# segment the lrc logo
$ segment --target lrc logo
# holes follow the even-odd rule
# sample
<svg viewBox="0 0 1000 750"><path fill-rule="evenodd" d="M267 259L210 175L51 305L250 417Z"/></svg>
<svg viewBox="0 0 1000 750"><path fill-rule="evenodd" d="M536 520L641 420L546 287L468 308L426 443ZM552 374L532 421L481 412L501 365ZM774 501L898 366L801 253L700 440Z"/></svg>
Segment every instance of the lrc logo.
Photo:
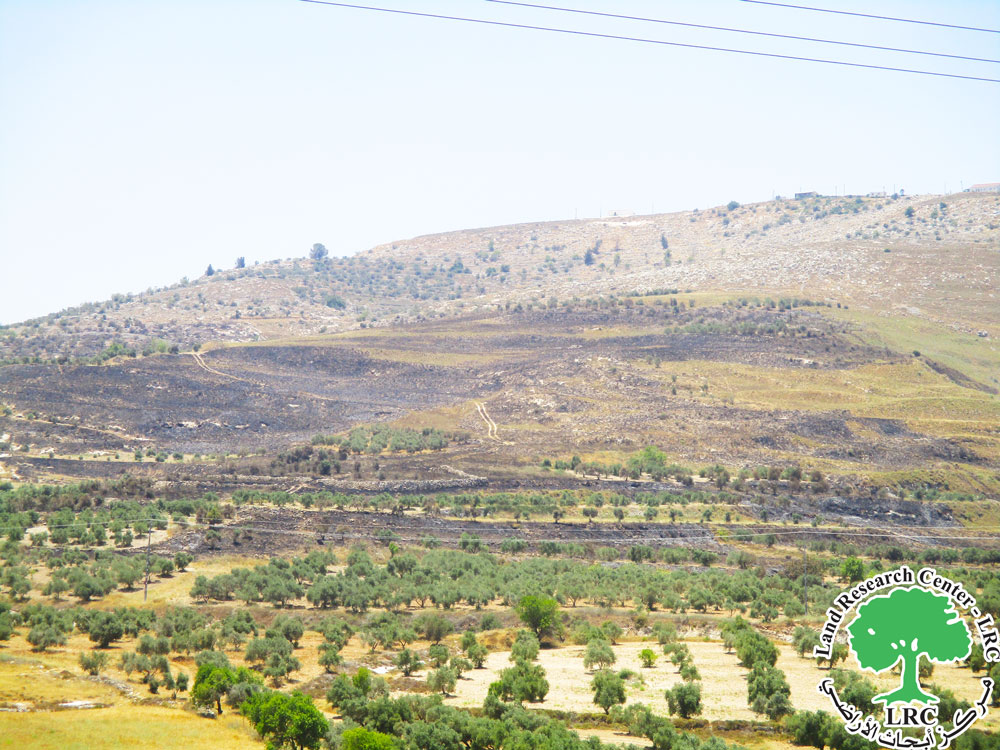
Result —
<svg viewBox="0 0 1000 750"><path fill-rule="evenodd" d="M914 706L906 705L899 707L890 704L886 709L886 716L885 725L892 727L917 727L932 726L938 723L938 714L935 706L927 706L921 709Z"/></svg>
<svg viewBox="0 0 1000 750"><path fill-rule="evenodd" d="M814 649L814 657L829 654L840 628L853 608L856 614L846 629L849 648L860 668L879 674L900 666L900 682L897 688L872 698L872 702L885 706L884 723L839 698L832 679L825 678L817 689L830 698L836 712L843 720L847 731L893 750L944 750L979 719L985 717L994 686L992 678L982 678L982 695L970 708L955 711L950 728L939 722L938 697L922 690L919 681L920 658L940 664L950 664L969 657L974 641L965 613L973 619L987 661L998 660L997 631L990 615L983 615L974 598L962 585L939 575L932 568L924 568L915 576L910 568L903 567L874 576L836 597L821 632L821 644ZM924 737L918 739L905 730L922 729Z"/></svg>

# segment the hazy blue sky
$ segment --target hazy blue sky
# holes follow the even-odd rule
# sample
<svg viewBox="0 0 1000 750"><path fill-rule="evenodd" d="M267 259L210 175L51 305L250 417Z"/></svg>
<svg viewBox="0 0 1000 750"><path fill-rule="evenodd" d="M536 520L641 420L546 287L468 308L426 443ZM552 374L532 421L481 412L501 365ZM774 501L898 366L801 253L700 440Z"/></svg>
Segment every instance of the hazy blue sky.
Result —
<svg viewBox="0 0 1000 750"><path fill-rule="evenodd" d="M249 262L302 255L313 242L324 242L334 254L349 254L383 242L431 232L525 221L591 216L617 208L643 213L760 200L800 190L863 192L904 186L909 193L959 190L961 182L1000 181L1000 85L385 15L284 0L0 1L0 322L11 322L90 300L198 276L209 263L228 268L240 254ZM812 13L726 0L564 0L575 7L1000 59L1000 36ZM1000 65L871 52L501 6L480 0L371 0L386 6L681 41L1000 77ZM1000 28L1000 2L815 0L819 6Z"/></svg>

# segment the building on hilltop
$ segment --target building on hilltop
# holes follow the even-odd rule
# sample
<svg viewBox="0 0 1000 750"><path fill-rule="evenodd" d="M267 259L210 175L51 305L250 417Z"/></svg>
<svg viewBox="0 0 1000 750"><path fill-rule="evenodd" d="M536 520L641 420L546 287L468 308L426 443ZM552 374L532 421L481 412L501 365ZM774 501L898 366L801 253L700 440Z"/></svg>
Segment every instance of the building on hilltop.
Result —
<svg viewBox="0 0 1000 750"><path fill-rule="evenodd" d="M795 199L801 199L814 198L819 197L817 191L810 191L806 192L799 192L795 193Z"/></svg>
<svg viewBox="0 0 1000 750"><path fill-rule="evenodd" d="M973 185L966 189L965 192L984 193L1000 193L1000 182L994 183L985 183Z"/></svg>

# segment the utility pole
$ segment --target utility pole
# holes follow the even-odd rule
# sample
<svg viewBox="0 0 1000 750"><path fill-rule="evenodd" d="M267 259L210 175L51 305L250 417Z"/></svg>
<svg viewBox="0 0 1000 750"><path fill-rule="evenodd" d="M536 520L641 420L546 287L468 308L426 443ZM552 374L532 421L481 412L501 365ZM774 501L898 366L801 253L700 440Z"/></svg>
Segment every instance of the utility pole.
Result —
<svg viewBox="0 0 1000 750"><path fill-rule="evenodd" d="M144 603L147 599L148 593L148 587L150 567L150 555L151 533L151 525L148 529L147 543L146 570L144 586Z"/></svg>
<svg viewBox="0 0 1000 750"><path fill-rule="evenodd" d="M807 554L806 549L803 547L803 568L804 572L803 579L803 594L805 613L808 617L808 577Z"/></svg>

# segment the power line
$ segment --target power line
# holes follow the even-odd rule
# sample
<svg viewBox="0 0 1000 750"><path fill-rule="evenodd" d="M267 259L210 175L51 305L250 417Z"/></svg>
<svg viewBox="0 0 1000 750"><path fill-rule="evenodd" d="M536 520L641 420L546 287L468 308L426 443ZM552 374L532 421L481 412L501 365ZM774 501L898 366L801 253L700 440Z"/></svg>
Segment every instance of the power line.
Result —
<svg viewBox="0 0 1000 750"><path fill-rule="evenodd" d="M529 3L512 0L485 0L488 2L505 5L548 10L585 15L703 29L810 42L903 53L938 57L962 60L1000 64L1000 60L967 56L936 52L850 42L846 41L801 36L685 22L604 12Z"/></svg>
<svg viewBox="0 0 1000 750"><path fill-rule="evenodd" d="M298 0L301 2L329 6L443 20L459 21L484 25L548 32L602 39L609 39L674 47L722 52L787 60L818 63L865 69L915 74L946 78L996 83L1000 83L1000 79L940 72L808 57L746 50L742 49L711 46L585 31L473 18L344 3L327 0Z"/></svg>
<svg viewBox="0 0 1000 750"><path fill-rule="evenodd" d="M767 0L743 0L743 2L780 7L803 10L861 17L873 19L909 23L971 31L1000 34L1000 30L951 24L921 20L902 18L839 10L774 2Z"/></svg>

